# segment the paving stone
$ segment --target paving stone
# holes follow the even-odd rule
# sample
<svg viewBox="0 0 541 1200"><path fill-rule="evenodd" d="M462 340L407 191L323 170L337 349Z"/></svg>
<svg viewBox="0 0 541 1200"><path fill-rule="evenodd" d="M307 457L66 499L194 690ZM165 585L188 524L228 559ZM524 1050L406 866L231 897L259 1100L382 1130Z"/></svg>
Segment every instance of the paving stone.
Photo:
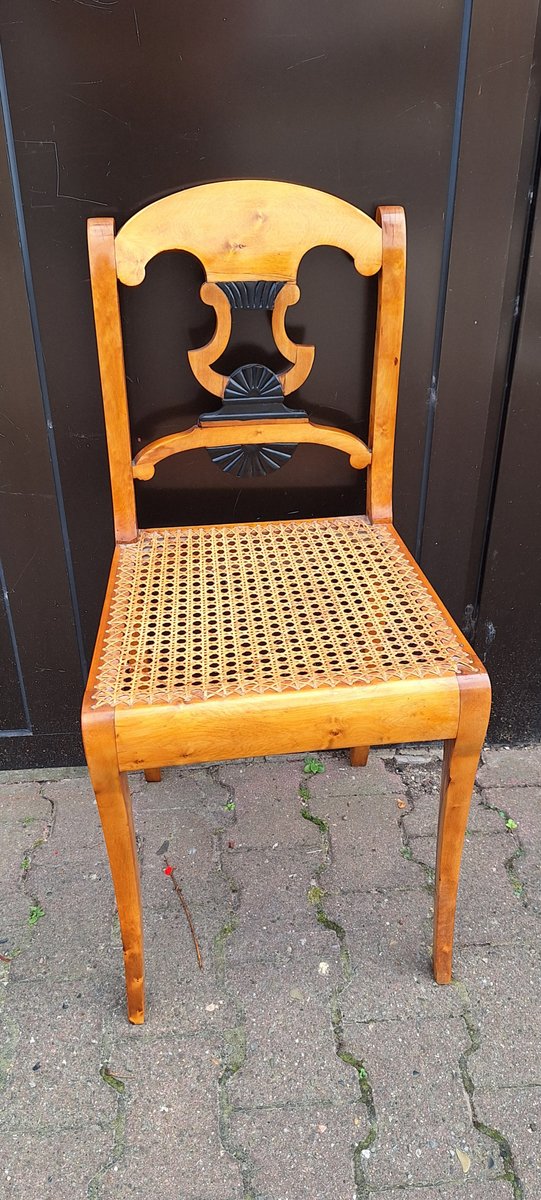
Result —
<svg viewBox="0 0 541 1200"><path fill-rule="evenodd" d="M0 1154L2 1165L0 1169L0 1191L7 1200L28 1200L29 1196L41 1200L70 1200L74 1197L86 1197L88 1185L101 1165L112 1152L112 1134L93 1126L75 1131L56 1130L48 1135L37 1135L31 1132L0 1132Z"/></svg>
<svg viewBox="0 0 541 1200"><path fill-rule="evenodd" d="M225 1151L216 1149L214 1138L208 1138L203 1128L200 1137L176 1133L163 1145L151 1140L141 1152L127 1150L118 1163L113 1163L100 1179L100 1200L163 1200L164 1196L172 1196L176 1200L242 1200L243 1190L238 1166L230 1159ZM213 1156L210 1162L208 1156L209 1148Z"/></svg>
<svg viewBox="0 0 541 1200"><path fill-rule="evenodd" d="M114 909L114 896L107 863L95 865L90 861L88 870L81 862L69 867L64 865L51 869L49 864L31 868L26 884L27 896L27 916L35 899L44 911L44 915L35 926L26 953L13 961L13 980L31 979L46 975L49 980L76 979L97 968L110 950L111 919Z"/></svg>
<svg viewBox="0 0 541 1200"><path fill-rule="evenodd" d="M27 856L29 864L32 844L37 838L37 833L31 833L27 828L23 828L22 822L0 823L0 849L1 881L2 893L7 894L19 884L25 865L22 860Z"/></svg>
<svg viewBox="0 0 541 1200"><path fill-rule="evenodd" d="M142 820L142 899L144 916L153 911L177 915L181 910L181 902L175 891L173 880L165 874L164 858L174 869L176 882L180 887L194 921L199 936L213 940L228 919L233 898L232 883L228 871L222 869L220 845L205 824L192 816L176 813L165 813ZM188 925L184 917L187 934Z"/></svg>
<svg viewBox="0 0 541 1200"><path fill-rule="evenodd" d="M407 810L403 815L404 828L408 838L419 836L437 836L440 784L438 771L436 777L427 772L425 781L415 785L413 811ZM502 833L502 820L498 813L483 807L484 793L475 793L472 799L468 820L468 828L469 832Z"/></svg>
<svg viewBox="0 0 541 1200"><path fill-rule="evenodd" d="M254 1190L263 1200L347 1200L352 1200L356 1193L354 1181L353 1158L354 1147L369 1133L365 1107L360 1104L338 1108L316 1107L233 1114L231 1121L232 1139L246 1151L251 1165Z"/></svg>
<svg viewBox="0 0 541 1200"><path fill-rule="evenodd" d="M420 886L425 882L425 871L415 863L408 861L403 854L403 843L399 823L401 812L397 805L397 794L390 792L386 795L378 795L375 800L367 796L347 797L334 797L326 809L311 803L312 812L318 816L323 816L330 830L332 853L331 865L325 876L326 886L338 889L370 890Z"/></svg>
<svg viewBox="0 0 541 1200"><path fill-rule="evenodd" d="M290 760L276 762L272 760L259 760L252 765L248 765L243 762L224 765L220 770L220 778L234 789L236 819L233 836L239 847L262 848L275 845L292 847L297 844L317 849L319 845L319 834L317 828L302 817L302 804L298 789L301 781L301 773Z"/></svg>
<svg viewBox="0 0 541 1200"><path fill-rule="evenodd" d="M81 1128L96 1121L112 1121L116 1101L111 1089L105 1089L99 1075L102 1014L98 1007L87 1004L78 984L72 982L44 987L41 981L21 984L10 983L3 1015L7 1055L3 1110L0 1125L12 1131L34 1133L61 1126L73 1125Z"/></svg>
<svg viewBox="0 0 541 1200"><path fill-rule="evenodd" d="M417 1187L379 1190L371 1191L370 1196L380 1200L513 1200L513 1191L511 1182L500 1180L483 1181L470 1179L468 1174L462 1181L455 1186L446 1183L441 1187Z"/></svg>
<svg viewBox="0 0 541 1200"><path fill-rule="evenodd" d="M246 1041L246 1062L230 1081L228 1088L229 1099L236 1108L297 1102L317 1104L326 1101L338 1103L359 1101L359 1086L355 1071L336 1057L329 1012L328 981L318 975L316 965L309 979L290 964L278 972L265 972L260 969L239 971L234 979L228 978L228 991L233 995L244 1015L243 1025Z"/></svg>
<svg viewBox="0 0 541 1200"><path fill-rule="evenodd" d="M175 899L176 907L164 912L146 912L144 920L146 992L146 1015L144 1032L147 1037L184 1035L206 1029L216 1031L231 1023L233 1016L225 1002L223 986L217 979L214 958L213 931L195 915L197 936L203 960L203 971L199 969L194 946L185 916ZM126 1024L125 1013L122 1008L115 1016L124 1033Z"/></svg>
<svg viewBox="0 0 541 1200"><path fill-rule="evenodd" d="M478 1119L496 1130L503 1131L509 1143L515 1165L524 1190L525 1200L536 1200L541 1194L541 1087L500 1087L496 1090L475 1089L475 1106Z"/></svg>
<svg viewBox="0 0 541 1200"><path fill-rule="evenodd" d="M541 745L536 744L524 747L516 748L500 747L486 748L483 754L483 761L478 773L478 783L483 788L527 786L541 786Z"/></svg>
<svg viewBox="0 0 541 1200"><path fill-rule="evenodd" d="M16 955L26 949L31 938L32 931L29 925L31 902L22 889L18 888L16 890L0 896L0 953L7 956Z"/></svg>
<svg viewBox="0 0 541 1200"><path fill-rule="evenodd" d="M390 954L400 974L418 973L427 979L431 979L432 917L432 899L425 888L416 890L377 892L328 892L324 899L325 910L329 918L338 922L345 932L346 943L352 967L362 971L366 955L384 959Z"/></svg>
<svg viewBox="0 0 541 1200"><path fill-rule="evenodd" d="M89 777L78 779L68 779L43 785L44 793L54 806L54 838L50 848L50 866L70 862L105 862L107 857L98 810Z"/></svg>
<svg viewBox="0 0 541 1200"><path fill-rule="evenodd" d="M457 1147L472 1159L468 1180L489 1176L493 1145L473 1128L468 1100L459 1069L460 1056L470 1044L465 1024L459 1020L428 1020L377 1023L361 1027L344 1022L344 1043L347 1049L363 1061L372 1087L377 1119L377 1134L364 1168L371 1189L410 1186L463 1179L463 1171L456 1153ZM501 1173L499 1164L491 1169L493 1174Z"/></svg>
<svg viewBox="0 0 541 1200"><path fill-rule="evenodd" d="M417 970L409 960L404 966L401 946L394 945L378 956L371 949L363 953L354 976L341 993L340 1006L344 1020L354 1023L365 1023L377 1021L414 1021L428 1017L442 1019L461 1016L463 1008L463 999L459 990L453 985L442 987L434 982L428 959L420 953Z"/></svg>
<svg viewBox="0 0 541 1200"><path fill-rule="evenodd" d="M369 803L375 796L386 796L392 793L403 794L403 783L399 772L388 768L381 757L371 753L365 767L354 767L350 765L348 751L341 751L334 753L318 754L317 757L325 768L322 773L314 774L301 772L303 782L308 786L315 804L328 803L339 797L349 797Z"/></svg>
<svg viewBox="0 0 541 1200"><path fill-rule="evenodd" d="M41 794L40 783L32 782L19 783L15 782L2 783L4 773L0 771L0 823L11 821L23 824L32 829L41 824L49 821L51 816L51 807Z"/></svg>
<svg viewBox="0 0 541 1200"><path fill-rule="evenodd" d="M6 1079L0 1111L3 1168L12 1170L10 1196L84 1196L91 1178L103 1198L161 1200L166 1190L178 1200L242 1200L238 1152L259 1200L353 1199L353 1146L367 1136L368 1122L355 1069L338 1060L330 1016L332 998L340 1008L346 1049L367 1064L377 1106L378 1140L360 1160L371 1195L387 1200L505 1199L514 1195L493 1140L474 1131L458 1065L464 1048L477 1117L509 1138L526 1200L537 1200L539 1189L539 987L541 980L540 922L535 910L539 868L541 781L534 754L514 750L497 760L497 784L485 784L483 797L518 820L517 835L503 831L500 815L472 805L459 904L456 986L437 988L431 976L431 901L425 869L401 855L400 817L417 856L433 867L440 766L418 760L390 771L379 751L371 753L367 768L351 769L346 752L325 752L323 774L304 775L305 755L164 772L163 783L148 786L139 772L131 782L141 847L147 967L147 1022L140 1028L127 1022L122 951L98 817L87 776L49 779L42 791L56 803L50 839L34 852L28 880L17 880L18 851L50 829L50 805L31 782L0 782L0 942L8 930L23 952L1 970L4 1040L0 1063ZM197 929L206 969L199 973L186 920L156 851L166 838ZM315 884L324 888L324 912L344 928L353 979L345 985L338 934L321 926L306 891ZM299 782L310 788L312 812L330 820L333 864L326 870L319 829L298 815ZM511 869L526 884L522 898L514 893L505 864L521 839L525 853ZM103 1060L127 1085L122 1098L98 1074ZM222 1087L222 1142L216 1091L225 1065L237 1068ZM33 930L27 918L35 894L47 913ZM479 1031L479 1047L473 1050L461 1006ZM455 1148L470 1153L471 1170L463 1176ZM412 816L400 805L407 785L416 800ZM225 809L234 788L235 810ZM484 772L496 764L489 752Z"/></svg>
<svg viewBox="0 0 541 1200"><path fill-rule="evenodd" d="M220 862L219 842L211 824L203 814L194 814L188 811L175 810L156 813L146 812L140 815L137 824L137 835L142 845L143 876L153 873L163 874L165 857L183 879L190 877L195 881L196 887L204 887L205 881Z"/></svg>
<svg viewBox="0 0 541 1200"><path fill-rule="evenodd" d="M505 866L515 844L510 834L505 830L501 835L473 835L465 839L459 886L455 934L455 945L480 944L507 944L520 939L537 938L539 934L539 921L533 914L527 912L520 897L515 894ZM429 864L435 863L435 839L420 838L412 839L411 846L414 856Z"/></svg>
<svg viewBox="0 0 541 1200"><path fill-rule="evenodd" d="M397 748L394 755L394 765L400 769L413 766L413 768L437 765L441 768L441 764L443 756L443 745L440 741L431 743L405 744Z"/></svg>
<svg viewBox="0 0 541 1200"><path fill-rule="evenodd" d="M149 1197L148 1185L156 1176L150 1176L150 1169L158 1168L161 1185L168 1179L168 1193L185 1197L228 1198L242 1194L238 1164L224 1151L219 1134L218 1081L223 1070L222 1043L220 1036L213 1035L148 1041L143 1036L127 1038L117 1029L111 1050L109 1070L125 1084L126 1114L125 1136L131 1157L117 1170L111 1169L102 1183L102 1196L118 1197L124 1187L127 1195L139 1193L128 1191L132 1181L139 1188L145 1186L140 1172L134 1176L136 1162L142 1163L148 1189L140 1193Z"/></svg>
<svg viewBox="0 0 541 1200"><path fill-rule="evenodd" d="M484 794L486 801L494 805L501 811L508 814L518 825L516 837L520 840L521 853L516 857L513 868L518 880L525 884L527 891L525 898L529 904L537 913L541 913L541 788L532 787L506 788L488 789ZM500 821L503 819L496 814Z"/></svg>
<svg viewBox="0 0 541 1200"><path fill-rule="evenodd" d="M224 942L226 970L230 965L259 963L277 968L288 961L317 959L339 964L340 947L335 934L316 923L292 928L285 919L266 922L263 930L260 921L253 920L245 921L242 911L237 914L237 923L233 933Z"/></svg>
<svg viewBox="0 0 541 1200"><path fill-rule="evenodd" d="M226 819L223 807L228 799L227 789L223 787L208 769L199 767L190 769L171 768L163 770L161 783L146 783L142 774L138 775L133 788L133 806L136 814L147 812L159 813L179 810L185 813L203 813L220 824Z"/></svg>
<svg viewBox="0 0 541 1200"><path fill-rule="evenodd" d="M541 988L541 946L538 940L533 946L519 945L462 949L456 954L455 973L467 989L474 1021L481 1034L480 1048L469 1058L469 1070L476 1088L506 1086L510 1084L541 1085L541 1009L539 1003Z"/></svg>
<svg viewBox="0 0 541 1200"><path fill-rule="evenodd" d="M269 850L233 850L225 852L223 858L225 873L234 879L238 892L239 909L243 921L256 920L263 935L266 925L274 920L281 920L293 927L310 928L313 922L313 914L307 895L310 886L317 881L316 874L322 860L320 851L281 849L277 847Z"/></svg>

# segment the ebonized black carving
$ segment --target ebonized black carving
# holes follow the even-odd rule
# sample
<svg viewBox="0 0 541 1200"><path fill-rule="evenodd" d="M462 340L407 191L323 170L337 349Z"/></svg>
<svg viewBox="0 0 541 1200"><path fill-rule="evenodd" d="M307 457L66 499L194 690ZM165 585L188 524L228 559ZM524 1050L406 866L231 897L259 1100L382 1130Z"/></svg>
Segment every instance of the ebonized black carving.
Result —
<svg viewBox="0 0 541 1200"><path fill-rule="evenodd" d="M285 406L282 388L278 377L266 366L259 364L249 364L235 370L230 376L225 389L222 407L214 412L203 414L200 418L200 423L213 423L233 419L242 419L301 418L306 419L307 413L303 410L295 410Z"/></svg>
<svg viewBox="0 0 541 1200"><path fill-rule="evenodd" d="M296 448L296 444L280 444L278 445L239 445L215 448L208 450L211 460L225 472L241 478L258 477L264 476L278 469L290 460Z"/></svg>
<svg viewBox="0 0 541 1200"><path fill-rule="evenodd" d="M240 281L238 282L221 282L217 285L226 295L232 309L269 310L273 309L276 297L284 285L284 282L264 281Z"/></svg>
<svg viewBox="0 0 541 1200"><path fill-rule="evenodd" d="M200 418L199 424L216 424L230 420L307 419L305 410L294 410L286 406L281 385L277 376L266 366L259 364L249 364L235 370L229 378L225 389L222 407L215 412L203 414ZM295 443L261 445L233 445L211 448L207 451L212 461L224 471L241 478L264 476L278 469L290 460L296 448Z"/></svg>

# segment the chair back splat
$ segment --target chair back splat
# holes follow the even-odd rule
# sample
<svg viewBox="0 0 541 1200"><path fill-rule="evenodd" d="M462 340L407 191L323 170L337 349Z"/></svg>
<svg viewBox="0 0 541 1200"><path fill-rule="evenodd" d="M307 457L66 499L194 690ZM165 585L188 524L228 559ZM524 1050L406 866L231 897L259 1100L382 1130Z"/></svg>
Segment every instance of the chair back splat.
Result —
<svg viewBox="0 0 541 1200"><path fill-rule="evenodd" d="M148 784L159 782L161 768L244 757L349 747L352 765L363 767L371 745L442 739L444 748L436 859L433 970L438 983L451 980L453 932L460 863L471 795L490 710L490 684L485 670L392 525L393 457L405 290L405 220L401 207L379 207L375 220L345 201L307 187L271 181L250 180L205 184L157 200L133 216L116 235L113 218L92 218L88 227L91 278L117 541L82 712L83 740L111 866L123 943L129 1020L139 1024L144 1018L144 964L138 856L127 773L143 769ZM301 443L316 443L345 453L355 469L367 468L367 515L138 530L133 480L148 480L167 456L204 448L218 469L243 478L280 470ZM197 256L206 272L200 298L215 311L215 331L208 344L187 352L193 375L210 396L195 426L154 440L132 458L118 288L142 283L147 263L158 253L177 250ZM360 275L380 275L368 440L312 420L293 397L313 369L315 347L294 343L285 329L287 311L299 300L298 271L302 256L318 245L336 246L350 255ZM287 365L277 373L261 362L249 362L225 376L214 366L229 344L234 311L240 309L269 311L276 346Z"/></svg>
<svg viewBox="0 0 541 1200"><path fill-rule="evenodd" d="M405 287L405 222L402 208L380 207L375 220L343 200L307 187L281 182L249 180L202 185L158 200L133 216L116 235L113 218L97 217L88 222L90 264L117 542L134 541L137 529L133 479L148 480L164 457L204 446L218 467L238 476L264 475L288 462L298 444L308 442L334 447L348 454L353 468L368 468L368 514L372 520L391 520L393 450ZM130 287L142 283L147 263L158 253L182 249L198 257L207 273L200 298L216 312L216 329L207 345L187 352L191 368L201 386L221 401L221 406L201 415L195 427L152 441L131 460L130 435L117 280ZM349 253L358 272L367 276L380 272L380 280L370 424L369 446L350 432L312 423L305 411L284 401L306 381L314 362L315 347L293 343L285 329L286 310L300 299L296 276L303 254L319 245L333 245ZM225 377L212 367L228 346L234 309L270 309L275 346L291 365L277 374L261 363L248 363Z"/></svg>

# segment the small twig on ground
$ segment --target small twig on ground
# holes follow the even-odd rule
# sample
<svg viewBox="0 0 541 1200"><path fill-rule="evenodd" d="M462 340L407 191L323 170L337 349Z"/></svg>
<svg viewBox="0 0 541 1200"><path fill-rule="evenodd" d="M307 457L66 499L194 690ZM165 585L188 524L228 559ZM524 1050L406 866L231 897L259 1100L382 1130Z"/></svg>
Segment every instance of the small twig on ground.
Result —
<svg viewBox="0 0 541 1200"><path fill-rule="evenodd" d="M170 864L166 856L164 856L165 868L165 873L170 876L175 891L181 903L189 926L195 949L198 963L200 970L203 970L203 963L200 949L191 914L180 885L174 874L175 869Z"/></svg>

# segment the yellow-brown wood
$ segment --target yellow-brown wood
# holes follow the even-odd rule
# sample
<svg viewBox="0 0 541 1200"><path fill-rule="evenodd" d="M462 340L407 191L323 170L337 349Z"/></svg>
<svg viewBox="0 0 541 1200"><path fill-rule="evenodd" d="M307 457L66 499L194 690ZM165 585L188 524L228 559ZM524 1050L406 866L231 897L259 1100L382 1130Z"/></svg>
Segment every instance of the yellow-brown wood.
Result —
<svg viewBox="0 0 541 1200"><path fill-rule="evenodd" d="M295 283L287 283L277 295L272 314L272 332L277 347L283 357L294 364L292 368L280 373L279 376L285 396L301 387L308 377L313 364L315 353L315 347L310 345L300 345L293 342L289 337L285 328L285 315L288 307L297 303L300 297L300 290Z"/></svg>
<svg viewBox="0 0 541 1200"><path fill-rule="evenodd" d="M139 869L131 803L126 775L119 770L115 733L115 714L112 708L93 709L92 697L115 584L119 551L117 547L114 553L97 637L82 708L81 722L84 747L91 781L96 798L106 845L116 897L124 954L124 961L129 1021L142 1024L144 1017L144 982L143 937Z"/></svg>
<svg viewBox="0 0 541 1200"><path fill-rule="evenodd" d="M121 327L115 261L114 222L112 218L99 217L88 220L88 245L94 314L106 430L116 542L131 542L137 535L137 525L133 479L131 471L131 445Z"/></svg>
<svg viewBox="0 0 541 1200"><path fill-rule="evenodd" d="M383 206L377 209L377 219L381 222L383 241L383 258L379 281L378 305L370 416L369 441L372 457L367 477L367 513L373 521L392 521L392 496L395 430L405 297L405 272L406 234L404 210L399 207Z"/></svg>
<svg viewBox="0 0 541 1200"><path fill-rule="evenodd" d="M353 767L361 767L366 766L369 757L370 745L364 745L351 748L350 751L350 762Z"/></svg>
<svg viewBox="0 0 541 1200"><path fill-rule="evenodd" d="M160 438L144 447L136 456L133 463L133 477L144 481L152 478L157 463L174 454L204 447L214 447L241 444L274 444L309 443L323 445L349 454L351 466L361 470L370 460L370 452L362 440L347 432L330 427L316 425L309 420L280 418L273 420L264 421L250 420L222 421L218 424L206 424Z"/></svg>
<svg viewBox="0 0 541 1200"><path fill-rule="evenodd" d="M297 185L251 180L207 185L170 196L149 206L125 224L115 240L113 220L99 217L88 224L91 277L107 433L117 543L83 707L83 738L110 861L122 932L130 1021L143 1021L142 925L137 854L126 772L143 769L148 782L160 779L160 767L247 756L349 747L352 765L365 765L371 744L445 740L438 838L434 930L434 974L439 983L451 979L453 931L460 861L473 782L489 715L490 689L487 673L391 525L393 456L405 286L405 226L402 208L381 207L376 222L345 202ZM363 668L361 676L322 679L324 652L316 663L317 686L307 686L305 676L247 691L240 675L231 694L217 691L212 672L198 694L174 692L175 671L184 654L182 641L171 641L168 701L134 690L135 679L147 680L153 651L136 638L124 674L112 664L113 691L99 694L106 645L110 646L113 597L117 604L120 562L137 562L137 590L130 584L141 627L141 589L162 580L164 594L158 597L164 630L175 622L181 590L170 564L179 572L183 531L166 531L174 547L160 572L145 575L143 561L156 552L150 531L137 532L133 478L150 479L157 463L172 454L205 446L312 442L342 450L356 468L368 467L367 515L377 528L377 554L386 551L389 568L376 556L361 579L363 604L372 596L364 634L375 675ZM271 316L276 345L293 367L279 376L286 394L306 378L313 361L314 347L293 344L285 329L285 311L299 299L295 275L304 252L318 244L337 245L351 254L361 274L381 269L368 448L358 437L305 420L235 421L200 426L156 440L138 453L132 465L116 276L130 286L142 281L148 260L164 249L184 249L200 257L208 276L200 295L216 312L216 331L207 346L189 352L193 372L206 389L222 397L226 379L211 368L228 343L231 330L231 306L216 281L285 280ZM420 678L417 657L402 675L378 666L401 579L407 578L406 609L416 602L442 652ZM236 595L265 610L263 631L279 628L279 620L280 555L265 559L265 527L256 523L242 532L251 566L233 557ZM327 621L329 607L312 557L302 571L284 542L288 579L305 580L316 602L310 636L322 636L318 620ZM355 561L353 544L336 541L329 568L333 589ZM218 542L206 539L207 562L213 561L228 537L221 529ZM273 561L269 590L257 591L263 564ZM197 664L210 656L210 639L196 651ZM269 661L281 663L269 631ZM299 522L293 522L295 545L300 554ZM413 636L404 616L404 647ZM352 632L341 626L341 648ZM235 658L231 636L227 672ZM121 633L130 623L115 617ZM252 529L260 531L260 542L254 546ZM435 604L429 613L424 588ZM259 643L252 642L252 656L256 661ZM336 604L331 628L336 637ZM229 589L223 570L217 577ZM393 645L401 642L399 624Z"/></svg>
<svg viewBox="0 0 541 1200"><path fill-rule="evenodd" d="M126 774L119 771L115 742L113 713L104 709L87 714L83 726L83 738L90 777L96 798L106 845L115 892L123 947L129 1021L139 1025L144 1019L144 983L143 936L139 869L131 803Z"/></svg>
<svg viewBox="0 0 541 1200"><path fill-rule="evenodd" d="M208 699L183 705L156 705L118 706L115 711L115 724L120 767L124 771L140 770L149 766L177 766L206 761L222 761L230 758L303 752L312 749L338 749L356 745L411 741L427 741L454 736L457 728L459 702L457 682L454 676L434 678L366 685Z"/></svg>
<svg viewBox="0 0 541 1200"><path fill-rule="evenodd" d="M206 390L223 399L228 378L213 369L211 365L223 354L229 342L232 326L232 316L229 302L225 294L216 283L204 283L199 293L203 302L214 308L216 313L216 329L210 341L202 347L187 351L190 366L196 378ZM272 315L272 329L277 348L293 366L277 374L285 396L302 386L309 374L314 361L315 347L306 345L298 345L289 338L285 329L285 314L289 305L296 304L301 294L296 284L288 283L281 290L276 299Z"/></svg>
<svg viewBox="0 0 541 1200"><path fill-rule="evenodd" d="M138 212L121 228L116 239L116 257L118 277L125 285L138 285L144 278L146 265L155 255L167 250L185 250L195 255L203 263L208 281L295 280L300 260L309 249L319 245L329 245L343 249L351 255L359 273L372 275L381 267L382 247L381 230L373 219L343 200L312 188L283 182L262 180L230 180L224 182L207 184L175 193L155 202Z"/></svg>
<svg viewBox="0 0 541 1200"><path fill-rule="evenodd" d="M487 674L459 677L460 705L458 728L454 739L445 740L438 830L435 889L433 968L436 981L443 984L450 982L452 975L452 954L457 892L463 844L476 772L489 720L491 693Z"/></svg>
<svg viewBox="0 0 541 1200"><path fill-rule="evenodd" d="M206 283L201 286L200 295L204 303L214 308L216 315L216 328L210 341L200 348L188 350L187 355L193 374L204 389L219 397L223 397L227 378L212 369L211 365L223 354L230 340L232 325L232 317L230 303L224 292L214 283Z"/></svg>

